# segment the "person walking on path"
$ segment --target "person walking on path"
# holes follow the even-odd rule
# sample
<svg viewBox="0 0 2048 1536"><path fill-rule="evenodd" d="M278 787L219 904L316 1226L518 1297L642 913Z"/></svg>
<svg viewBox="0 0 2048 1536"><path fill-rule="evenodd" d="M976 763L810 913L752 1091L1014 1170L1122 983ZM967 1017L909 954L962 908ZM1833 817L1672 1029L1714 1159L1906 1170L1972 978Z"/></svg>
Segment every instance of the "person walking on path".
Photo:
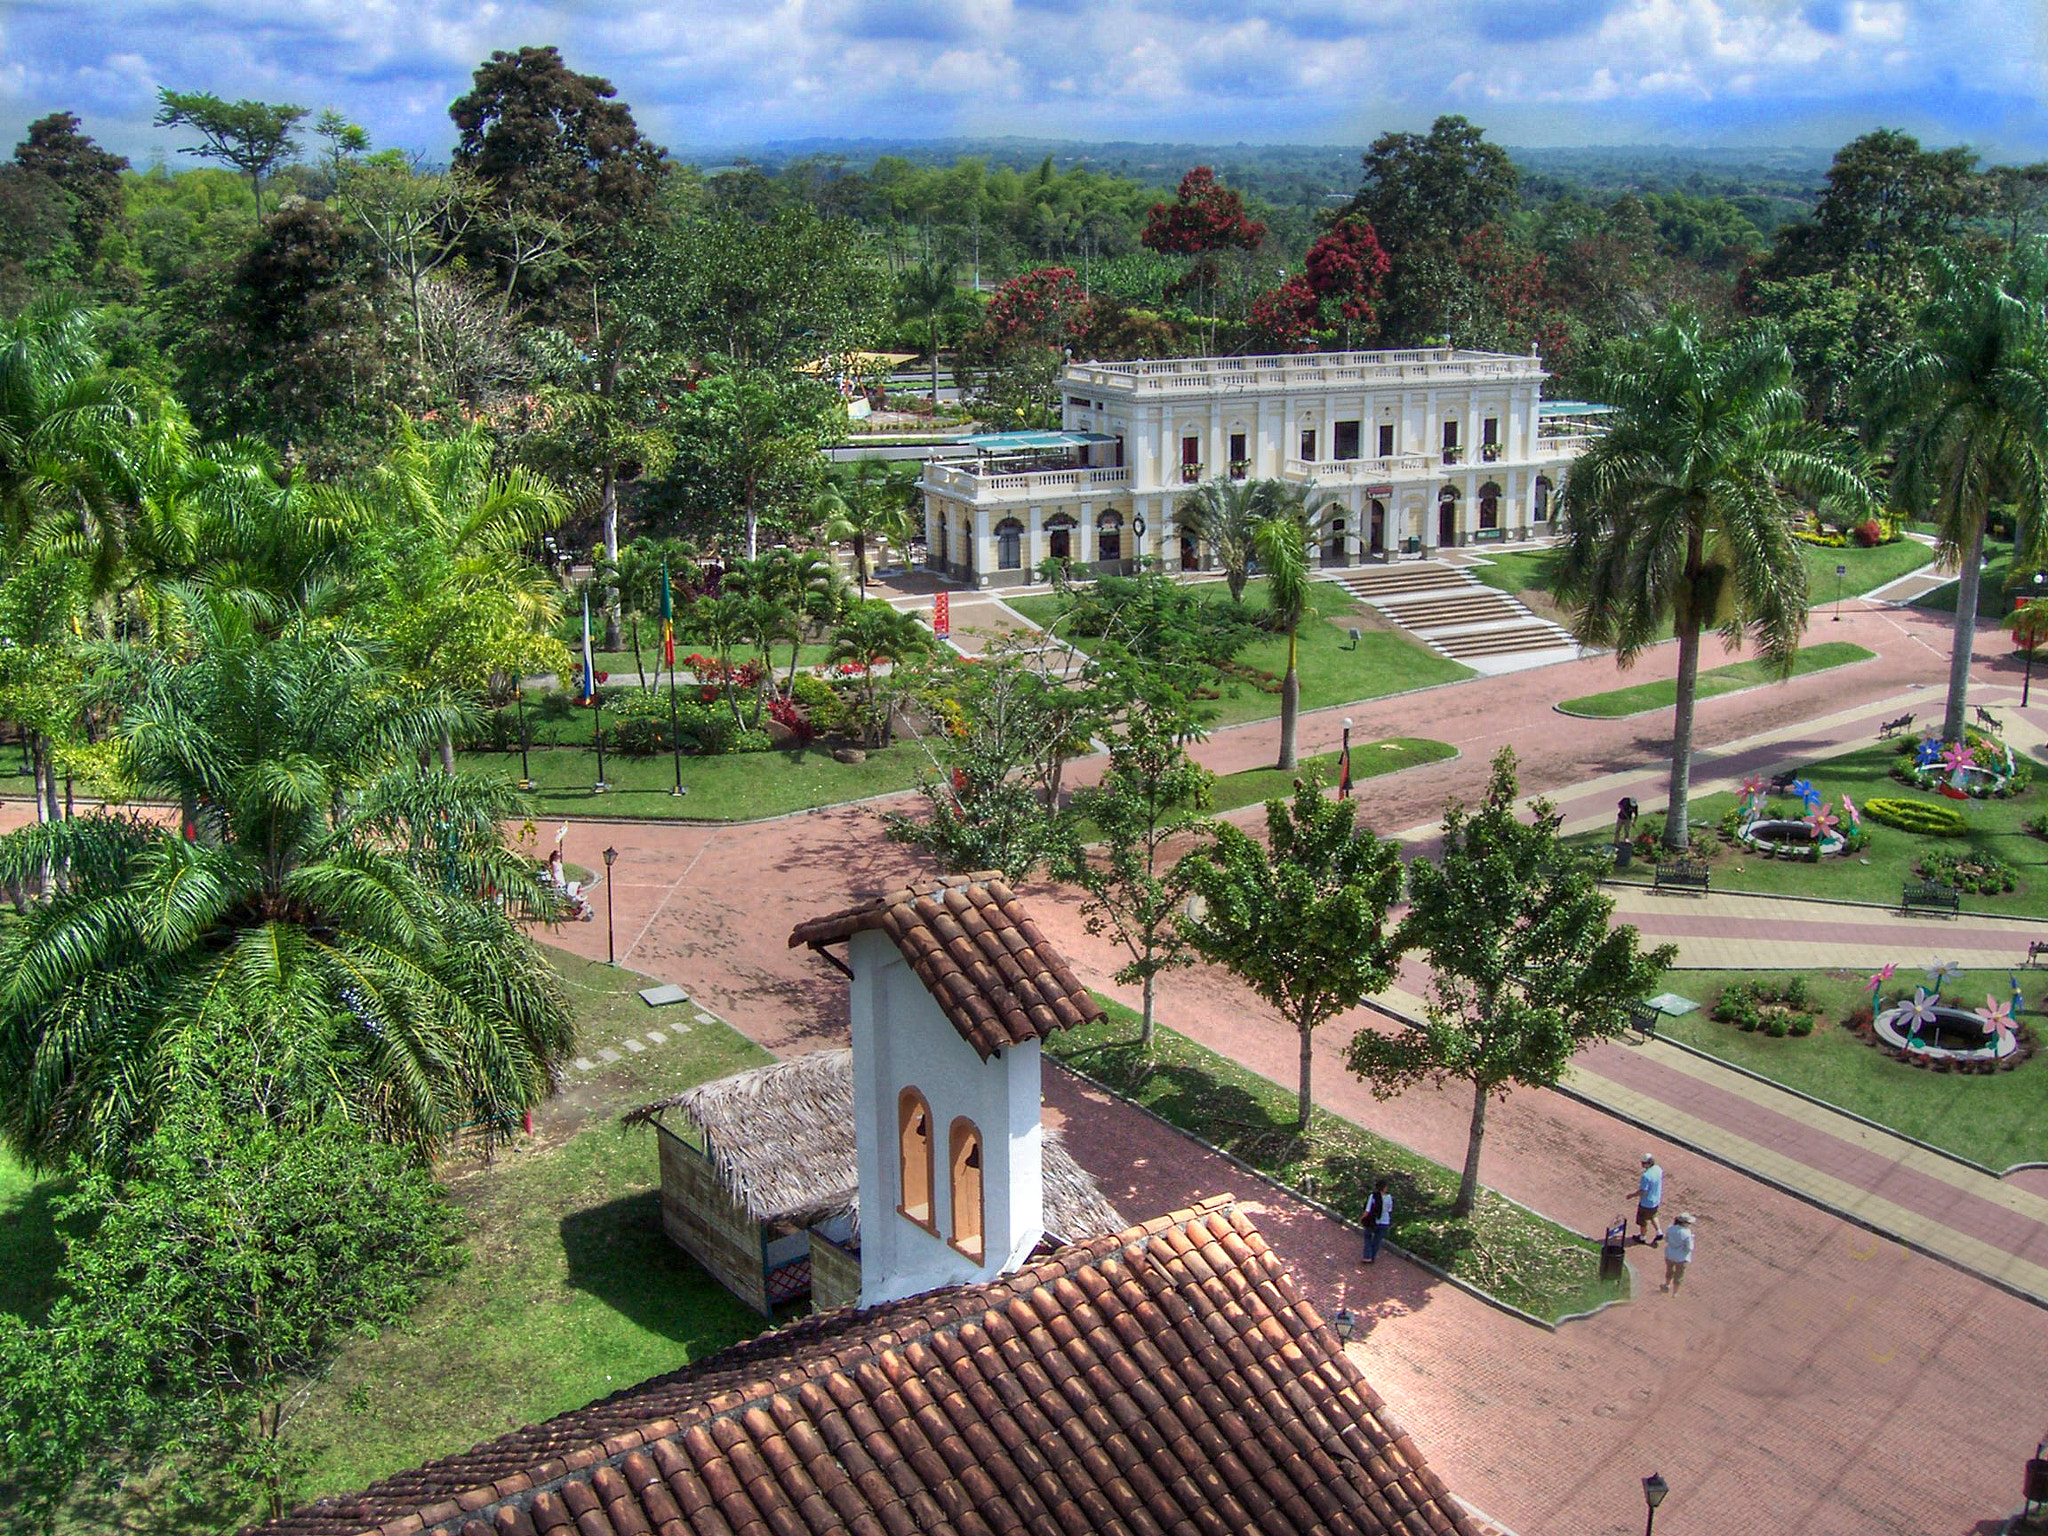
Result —
<svg viewBox="0 0 2048 1536"><path fill-rule="evenodd" d="M1664 1242L1664 1233L1658 1214L1662 1192L1663 1173L1652 1153L1646 1152L1641 1157L1642 1172L1635 1192L1637 1201L1635 1241L1639 1244L1648 1241L1652 1247ZM1646 1239L1645 1229L1655 1229L1655 1237Z"/></svg>
<svg viewBox="0 0 2048 1536"><path fill-rule="evenodd" d="M1689 1211L1677 1215L1664 1251L1665 1265L1665 1279L1659 1290L1676 1294L1681 1288L1684 1275L1694 1252L1694 1217Z"/></svg>
<svg viewBox="0 0 2048 1536"><path fill-rule="evenodd" d="M1389 1190L1389 1181L1383 1178L1377 1181L1366 1205L1362 1220L1364 1245L1362 1263L1373 1264L1391 1226L1393 1218L1393 1199Z"/></svg>

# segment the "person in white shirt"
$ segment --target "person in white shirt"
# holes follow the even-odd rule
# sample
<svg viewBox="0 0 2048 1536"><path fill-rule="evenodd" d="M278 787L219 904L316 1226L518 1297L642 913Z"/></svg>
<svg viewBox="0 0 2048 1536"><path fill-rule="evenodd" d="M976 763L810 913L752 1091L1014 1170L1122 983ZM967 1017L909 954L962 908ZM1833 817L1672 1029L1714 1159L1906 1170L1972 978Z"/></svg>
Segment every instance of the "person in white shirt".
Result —
<svg viewBox="0 0 2048 1536"><path fill-rule="evenodd" d="M1659 1290L1676 1294L1682 1286L1683 1278L1694 1252L1694 1218L1691 1212L1684 1212L1677 1217L1669 1233L1664 1252L1665 1264L1665 1279Z"/></svg>
<svg viewBox="0 0 2048 1536"><path fill-rule="evenodd" d="M1363 1264L1375 1263L1380 1248L1390 1230L1393 1219L1393 1198L1389 1190L1389 1180L1381 1179L1376 1182L1365 1209L1362 1222L1364 1237Z"/></svg>

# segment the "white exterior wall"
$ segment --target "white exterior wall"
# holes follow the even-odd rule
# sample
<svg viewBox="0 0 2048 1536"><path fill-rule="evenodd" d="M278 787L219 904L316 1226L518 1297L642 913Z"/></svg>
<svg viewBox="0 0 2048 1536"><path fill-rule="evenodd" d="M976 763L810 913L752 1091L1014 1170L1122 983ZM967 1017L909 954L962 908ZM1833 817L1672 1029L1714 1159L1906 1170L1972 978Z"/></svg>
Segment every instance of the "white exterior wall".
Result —
<svg viewBox="0 0 2048 1536"><path fill-rule="evenodd" d="M868 1306L941 1287L990 1280L1024 1263L1044 1234L1039 1045L1034 1041L1008 1047L986 1062L964 1041L887 936L869 930L850 939L852 1049L861 1219L861 1305ZM949 1160L951 1127L956 1117L971 1119L983 1138L984 1259L977 1264L946 1241L953 1231ZM900 1092L906 1087L921 1091L931 1111L933 1139L933 1214L937 1235L902 1214L897 1109Z"/></svg>

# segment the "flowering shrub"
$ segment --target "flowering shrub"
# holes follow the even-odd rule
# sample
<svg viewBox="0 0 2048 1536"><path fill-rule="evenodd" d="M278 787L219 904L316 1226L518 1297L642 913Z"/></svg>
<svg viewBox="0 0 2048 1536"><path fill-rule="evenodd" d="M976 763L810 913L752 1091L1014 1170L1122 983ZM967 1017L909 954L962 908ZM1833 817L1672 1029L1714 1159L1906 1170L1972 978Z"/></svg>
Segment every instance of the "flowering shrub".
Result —
<svg viewBox="0 0 2048 1536"><path fill-rule="evenodd" d="M1916 860L1913 872L1921 879L1936 882L1968 893L1994 895L2014 891L2018 883L2015 868L1995 855L1980 850L1961 853L1929 853Z"/></svg>
<svg viewBox="0 0 2048 1536"><path fill-rule="evenodd" d="M798 746L807 745L813 738L815 732L811 722L792 699L778 695L768 700L767 711L771 719L789 731Z"/></svg>

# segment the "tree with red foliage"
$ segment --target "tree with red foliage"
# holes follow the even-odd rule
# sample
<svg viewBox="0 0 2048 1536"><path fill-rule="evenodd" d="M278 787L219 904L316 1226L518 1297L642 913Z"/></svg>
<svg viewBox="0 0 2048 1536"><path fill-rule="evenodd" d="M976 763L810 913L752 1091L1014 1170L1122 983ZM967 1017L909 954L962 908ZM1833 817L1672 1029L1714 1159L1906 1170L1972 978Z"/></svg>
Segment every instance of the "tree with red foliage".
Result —
<svg viewBox="0 0 2048 1536"><path fill-rule="evenodd" d="M1140 238L1146 249L1195 258L1187 275L1178 286L1196 291L1209 318L1213 344L1213 298L1219 275L1215 254L1227 250L1257 251L1265 236L1267 226L1249 216L1238 193L1221 185L1210 167L1198 165L1181 178L1174 203L1154 203Z"/></svg>
<svg viewBox="0 0 2048 1536"><path fill-rule="evenodd" d="M992 296L985 315L985 328L999 348L1029 342L1054 347L1073 346L1087 334L1093 319L1093 303L1073 269L1065 267L1039 268L1008 281Z"/></svg>
<svg viewBox="0 0 2048 1536"><path fill-rule="evenodd" d="M955 366L965 388L978 376L977 409L984 419L1005 426L1045 427L1054 423L1065 354L1081 346L1092 331L1097 316L1094 304L1070 267L1047 267L1028 272L1003 285L992 297L979 330L960 347Z"/></svg>
<svg viewBox="0 0 2048 1536"><path fill-rule="evenodd" d="M1252 321L1277 347L1290 350L1306 344L1314 330L1335 331L1345 351L1377 325L1377 301L1392 264L1371 226L1361 218L1343 218L1312 245L1306 256L1304 273L1287 278L1280 287L1262 296L1253 306Z"/></svg>
<svg viewBox="0 0 2048 1536"><path fill-rule="evenodd" d="M1227 248L1257 250L1266 233L1266 226L1248 216L1239 194L1219 184L1211 167L1197 166L1182 177L1174 203L1154 203L1140 241L1146 248L1168 254L1203 255Z"/></svg>

